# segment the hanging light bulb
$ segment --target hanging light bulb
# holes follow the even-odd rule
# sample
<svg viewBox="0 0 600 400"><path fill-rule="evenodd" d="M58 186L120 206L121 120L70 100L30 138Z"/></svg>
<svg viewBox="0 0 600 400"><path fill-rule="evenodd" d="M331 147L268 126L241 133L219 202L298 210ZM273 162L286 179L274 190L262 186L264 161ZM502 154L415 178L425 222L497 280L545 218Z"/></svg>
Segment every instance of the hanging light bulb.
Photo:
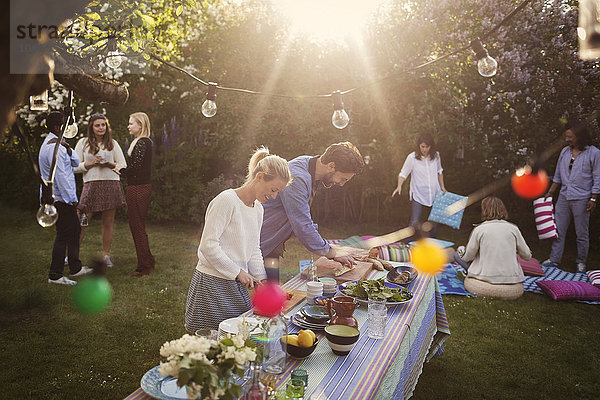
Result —
<svg viewBox="0 0 600 400"><path fill-rule="evenodd" d="M76 122L72 122L74 123L69 124L63 134L63 137L71 139L69 138L71 138L75 137L78 133L78 125Z"/></svg>
<svg viewBox="0 0 600 400"><path fill-rule="evenodd" d="M347 113L344 109L344 105L342 101L341 93L339 90L332 93L332 95L334 110L332 117L332 125L338 129L344 129L349 123L350 119Z"/></svg>
<svg viewBox="0 0 600 400"><path fill-rule="evenodd" d="M66 138L71 138L75 137L78 133L78 125L75 121L75 116L73 104L73 92L72 89L69 93L69 103L65 111L69 114L69 116L66 123L68 124L62 136Z"/></svg>
<svg viewBox="0 0 600 400"><path fill-rule="evenodd" d="M36 95L30 96L30 110L33 111L44 111L48 110L48 90L46 90L40 94Z"/></svg>
<svg viewBox="0 0 600 400"><path fill-rule="evenodd" d="M115 50L116 51L112 51L108 52L106 59L106 65L113 69L115 69L119 68L123 60L123 56L122 55L119 51Z"/></svg>
<svg viewBox="0 0 600 400"><path fill-rule="evenodd" d="M202 105L201 110L203 115L208 118L212 117L216 114L217 110L216 97L216 92L218 84L214 82L209 82L208 90L206 99Z"/></svg>
<svg viewBox="0 0 600 400"><path fill-rule="evenodd" d="M471 42L471 46L476 55L478 60L477 65L479 74L484 77L491 77L496 74L497 70L498 63L494 58L490 57L486 49L482 45L480 40L476 39Z"/></svg>
<svg viewBox="0 0 600 400"><path fill-rule="evenodd" d="M39 225L45 228L53 226L56 222L58 218L58 213L56 207L52 204L42 204L38 210L36 214L37 221Z"/></svg>

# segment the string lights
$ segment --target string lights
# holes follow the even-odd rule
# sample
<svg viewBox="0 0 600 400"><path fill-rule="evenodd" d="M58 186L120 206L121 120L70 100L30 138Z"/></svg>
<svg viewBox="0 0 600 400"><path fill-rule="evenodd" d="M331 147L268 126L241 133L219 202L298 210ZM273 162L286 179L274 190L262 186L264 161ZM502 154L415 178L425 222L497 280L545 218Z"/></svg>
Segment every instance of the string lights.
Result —
<svg viewBox="0 0 600 400"><path fill-rule="evenodd" d="M496 60L490 56L487 51L483 46L480 40L476 39L471 42L471 46L476 55L477 59L478 59L477 66L479 74L484 77L492 77L496 75L498 64Z"/></svg>
<svg viewBox="0 0 600 400"><path fill-rule="evenodd" d="M216 114L217 110L216 97L216 92L218 84L214 82L209 82L208 86L208 90L206 99L202 105L201 110L203 115L208 118L212 117Z"/></svg>
<svg viewBox="0 0 600 400"><path fill-rule="evenodd" d="M344 105L342 101L342 93L338 90L332 93L331 95L333 102L333 107L334 109L332 117L332 123L335 128L340 129L344 129L349 123L350 119L347 113L344 109Z"/></svg>
<svg viewBox="0 0 600 400"><path fill-rule="evenodd" d="M187 71L163 59L157 55L150 53L146 55L162 63L187 75L198 82L208 87L207 97L202 106L202 114L207 117L215 116L217 110L216 101L216 90L232 91L249 94L285 98L297 99L320 98L329 98L333 101L334 109L332 117L332 124L338 129L343 129L348 125L350 118L344 107L341 96L348 94L356 90L364 88L404 74L413 73L451 56L464 52L470 48L474 50L478 60L477 65L479 74L484 77L493 77L497 72L498 62L490 56L481 43L480 39L478 38L466 45L450 53L441 56L412 68L387 74L381 78L370 81L360 86L344 91L336 91L330 94L312 95L288 95L276 93L269 93L237 88L219 86L213 82L206 82ZM500 22L481 36L485 38L490 36L509 21L512 17L526 7L533 0L525 0L514 9Z"/></svg>

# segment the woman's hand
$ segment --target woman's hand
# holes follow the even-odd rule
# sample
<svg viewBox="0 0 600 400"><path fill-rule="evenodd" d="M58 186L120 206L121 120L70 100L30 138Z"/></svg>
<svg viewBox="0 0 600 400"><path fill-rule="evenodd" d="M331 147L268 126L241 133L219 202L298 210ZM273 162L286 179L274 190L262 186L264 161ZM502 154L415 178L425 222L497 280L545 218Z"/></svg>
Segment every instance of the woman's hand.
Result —
<svg viewBox="0 0 600 400"><path fill-rule="evenodd" d="M253 288L254 286L260 284L260 281L255 278L246 272L242 270L240 270L240 271L236 278L243 286L249 289Z"/></svg>
<svg viewBox="0 0 600 400"><path fill-rule="evenodd" d="M399 197L401 193L401 186L399 186L393 191L392 196L392 197L397 194L398 194Z"/></svg>

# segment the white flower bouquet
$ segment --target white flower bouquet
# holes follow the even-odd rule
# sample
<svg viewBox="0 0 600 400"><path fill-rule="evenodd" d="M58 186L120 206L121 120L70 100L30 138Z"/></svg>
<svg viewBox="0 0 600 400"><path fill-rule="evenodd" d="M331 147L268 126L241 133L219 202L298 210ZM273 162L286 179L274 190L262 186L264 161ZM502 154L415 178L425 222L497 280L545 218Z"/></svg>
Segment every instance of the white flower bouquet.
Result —
<svg viewBox="0 0 600 400"><path fill-rule="evenodd" d="M256 359L256 344L250 339L245 340L242 336L234 336L225 338L220 341L185 334L181 338L164 343L160 350L161 355L168 361L160 363L159 373L164 376L168 375L177 378L177 384L181 387L186 386L189 399L197 399L199 395L204 399L231 399L241 396L241 386L234 383L234 374L243 377L245 364Z"/></svg>

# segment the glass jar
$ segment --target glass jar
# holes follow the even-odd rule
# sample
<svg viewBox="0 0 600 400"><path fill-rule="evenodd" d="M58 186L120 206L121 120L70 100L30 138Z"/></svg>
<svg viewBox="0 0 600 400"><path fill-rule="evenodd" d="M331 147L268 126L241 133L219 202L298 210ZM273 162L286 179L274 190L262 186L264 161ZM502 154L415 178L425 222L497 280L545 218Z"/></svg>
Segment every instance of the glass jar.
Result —
<svg viewBox="0 0 600 400"><path fill-rule="evenodd" d="M283 372L286 360L286 342L284 338L287 334L287 326L281 314L264 320L262 326L264 334L262 344L262 358L263 370L268 373L275 374L279 374Z"/></svg>

